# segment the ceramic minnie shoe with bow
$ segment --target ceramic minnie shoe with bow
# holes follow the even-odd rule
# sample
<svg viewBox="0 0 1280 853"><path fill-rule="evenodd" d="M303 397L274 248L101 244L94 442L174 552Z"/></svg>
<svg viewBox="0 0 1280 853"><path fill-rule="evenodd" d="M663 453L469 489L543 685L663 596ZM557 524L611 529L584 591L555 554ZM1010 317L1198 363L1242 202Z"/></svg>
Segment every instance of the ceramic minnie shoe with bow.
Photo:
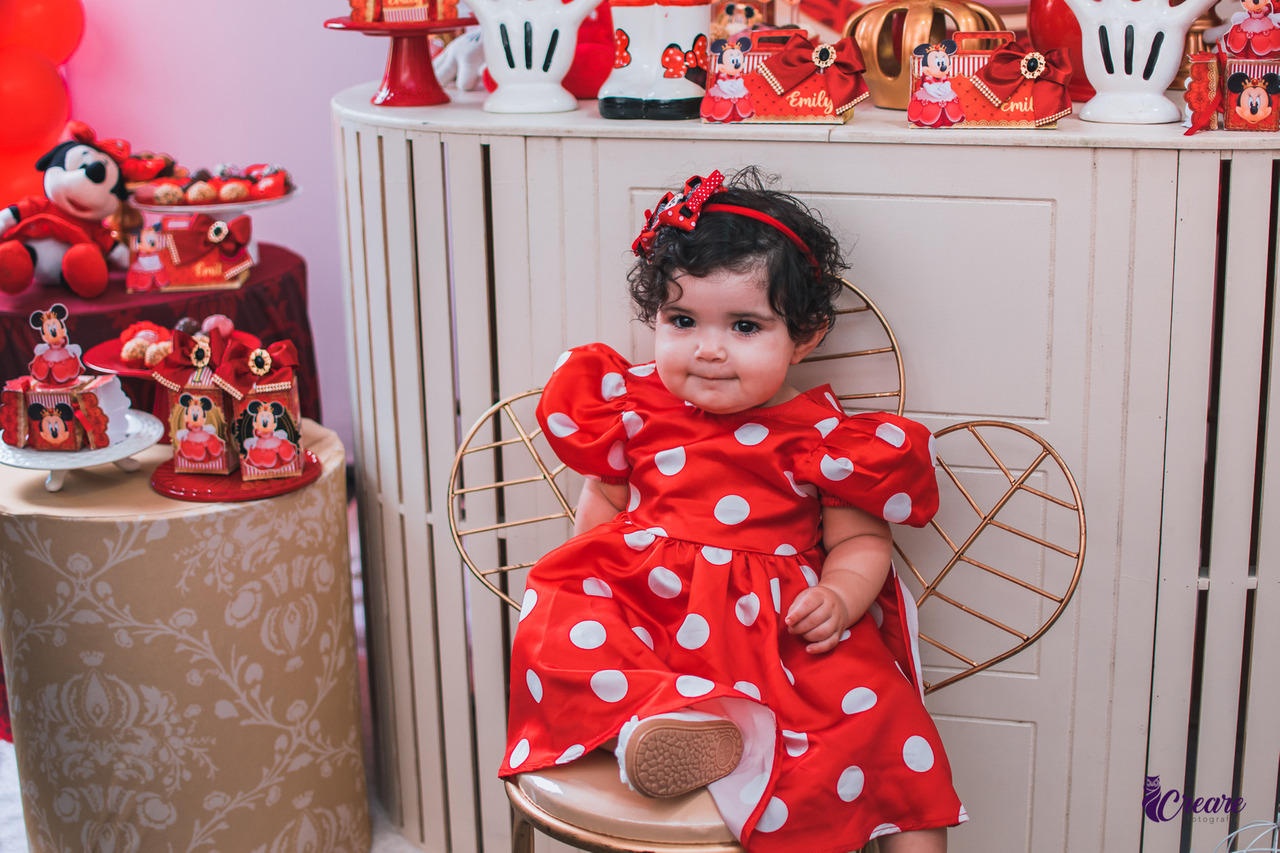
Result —
<svg viewBox="0 0 1280 853"><path fill-rule="evenodd" d="M598 106L602 117L612 119L641 119L677 120L698 118L701 101L705 91L707 60L707 34L710 24L710 4L700 0L612 0L611 6L615 30L615 62L613 71L600 89Z"/></svg>

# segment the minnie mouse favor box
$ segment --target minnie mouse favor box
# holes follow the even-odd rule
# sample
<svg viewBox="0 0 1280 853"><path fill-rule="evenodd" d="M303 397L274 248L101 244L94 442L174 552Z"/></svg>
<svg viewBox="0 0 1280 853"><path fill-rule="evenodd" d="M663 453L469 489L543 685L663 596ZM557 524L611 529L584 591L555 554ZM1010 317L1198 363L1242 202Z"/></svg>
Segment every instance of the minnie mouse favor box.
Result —
<svg viewBox="0 0 1280 853"><path fill-rule="evenodd" d="M182 474L231 474L240 463L231 438L232 411L230 394L214 380L228 344L220 329L214 327L208 334L192 335L180 330L174 330L171 350L154 369L152 376L158 382L166 396L165 408L168 412L169 435L174 451L174 472Z"/></svg>
<svg viewBox="0 0 1280 853"><path fill-rule="evenodd" d="M296 378L297 356L293 342L281 341L264 348L252 348L239 341L232 341L223 356L215 380L233 399L234 440L239 456L242 478L246 481L298 477L303 473L304 455L300 431L300 404Z"/></svg>
<svg viewBox="0 0 1280 853"><path fill-rule="evenodd" d="M7 381L0 396L0 438L11 446L42 451L79 451L106 447L125 437L130 403L116 376L86 376L80 359L81 348L69 341L66 323L68 311L60 302L46 310L33 312L28 321L39 333L43 341L35 347L29 375Z"/></svg>

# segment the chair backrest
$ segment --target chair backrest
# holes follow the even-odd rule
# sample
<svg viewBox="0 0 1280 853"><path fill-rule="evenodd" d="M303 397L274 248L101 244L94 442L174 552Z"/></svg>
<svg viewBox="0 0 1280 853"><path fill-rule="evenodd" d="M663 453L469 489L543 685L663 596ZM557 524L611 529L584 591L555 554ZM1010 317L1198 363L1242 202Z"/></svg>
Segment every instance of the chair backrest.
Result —
<svg viewBox="0 0 1280 853"><path fill-rule="evenodd" d="M895 532L900 571L916 596L921 615L921 638L928 667L942 669L947 677L925 688L931 692L995 665L1034 643L1063 613L1078 583L1084 555L1085 527L1082 502L1074 479L1059 455L1038 435L1020 426L994 421L976 421L949 426L936 434L942 507L929 528ZM540 388L504 399L484 413L461 441L450 477L448 516L452 537L468 569L485 586L517 610L522 574L543 554L565 541L572 531L576 474L557 460L533 416ZM795 369L795 384L805 387L829 381L847 411L904 411L905 375L896 338L880 310L847 281L840 322L814 354Z"/></svg>
<svg viewBox="0 0 1280 853"><path fill-rule="evenodd" d="M1062 458L1043 438L1022 426L998 421L971 421L950 426L935 433L941 502L939 512L926 529L894 531L898 570L915 589L920 621L919 635L925 664L948 673L943 679L924 685L927 694L996 665L1036 642L1063 613L1079 582L1084 557L1086 533L1083 505L1077 484Z"/></svg>
<svg viewBox="0 0 1280 853"><path fill-rule="evenodd" d="M807 388L826 383L831 385L845 410L850 413L865 411L892 411L901 415L905 408L906 375L900 348L893 332L883 313L858 287L845 280L843 293L837 303L836 323L821 344L799 365L792 369L791 380L796 387Z"/></svg>

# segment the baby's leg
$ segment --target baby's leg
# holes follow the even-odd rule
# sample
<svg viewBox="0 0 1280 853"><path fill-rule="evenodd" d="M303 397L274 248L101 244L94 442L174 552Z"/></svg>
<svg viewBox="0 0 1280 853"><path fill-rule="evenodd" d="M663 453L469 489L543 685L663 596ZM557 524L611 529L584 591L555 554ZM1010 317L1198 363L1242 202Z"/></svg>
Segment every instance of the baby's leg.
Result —
<svg viewBox="0 0 1280 853"><path fill-rule="evenodd" d="M882 836L876 840L883 853L945 853L947 846L947 828L935 828Z"/></svg>

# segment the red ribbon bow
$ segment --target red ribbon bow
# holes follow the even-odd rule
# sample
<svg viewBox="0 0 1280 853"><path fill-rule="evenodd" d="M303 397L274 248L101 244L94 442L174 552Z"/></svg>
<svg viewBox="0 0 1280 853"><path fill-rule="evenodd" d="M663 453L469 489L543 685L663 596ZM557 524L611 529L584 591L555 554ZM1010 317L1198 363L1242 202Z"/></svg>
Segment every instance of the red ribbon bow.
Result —
<svg viewBox="0 0 1280 853"><path fill-rule="evenodd" d="M1018 41L1010 41L994 52L986 65L975 74L978 89L994 104L1003 105L1017 98L1030 96L1035 118L1038 123L1048 123L1071 112L1071 100L1066 88L1073 71L1069 55L1065 49L1055 49L1040 53Z"/></svg>
<svg viewBox="0 0 1280 853"><path fill-rule="evenodd" d="M72 140L100 149L119 164L128 159L131 153L130 143L122 139L97 139L95 132L89 125L78 121L72 121L66 126Z"/></svg>
<svg viewBox="0 0 1280 853"><path fill-rule="evenodd" d="M724 177L717 169L705 178L695 175L686 181L680 193L668 192L660 200L655 210L646 210L646 224L632 246L633 252L640 257L646 257L650 254L659 228L667 225L687 231L693 230L701 213L702 206L710 196L720 189Z"/></svg>
<svg viewBox="0 0 1280 853"><path fill-rule="evenodd" d="M252 392L256 386L292 381L298 362L296 350L292 341L278 341L265 348L250 346L237 339L232 339L227 346L217 371L218 384L228 390L233 390L238 399Z"/></svg>
<svg viewBox="0 0 1280 853"><path fill-rule="evenodd" d="M174 331L172 339L172 349L154 369L153 376L159 380L181 387L187 383L193 372L205 367L216 372L223 358L226 348L226 340L219 329L215 328L210 330L207 341L196 338L181 330Z"/></svg>
<svg viewBox="0 0 1280 853"><path fill-rule="evenodd" d="M822 44L814 45L804 34L794 34L790 38L779 52L764 61L761 73L777 95L793 90L812 75L818 74L831 101L835 114L841 114L869 95L869 90L861 75L865 68L860 51L852 39L847 37L832 45Z"/></svg>
<svg viewBox="0 0 1280 853"><path fill-rule="evenodd" d="M178 263L183 265L191 263L206 255L215 248L225 257L234 257L247 246L252 233L251 218L245 214L226 222L204 213L191 216L188 226L184 229L166 229L166 235L171 242L172 250Z"/></svg>

